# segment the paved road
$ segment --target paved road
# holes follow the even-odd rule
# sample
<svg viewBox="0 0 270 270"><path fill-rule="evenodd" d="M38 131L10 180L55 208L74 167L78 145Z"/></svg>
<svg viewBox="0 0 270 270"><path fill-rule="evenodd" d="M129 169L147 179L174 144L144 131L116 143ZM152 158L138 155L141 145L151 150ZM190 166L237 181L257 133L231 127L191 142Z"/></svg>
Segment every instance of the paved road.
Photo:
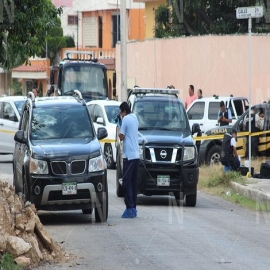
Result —
<svg viewBox="0 0 270 270"><path fill-rule="evenodd" d="M162 269L227 269L270 269L270 260L269 252L270 248L270 215L264 215L244 209L218 198L199 192L198 197L198 205L194 208L173 206L173 197L164 197L160 196L150 197L138 196L138 218L124 220L120 218L124 208L123 199L115 197L115 171L111 169L108 173L109 187L109 215L108 222L104 224L96 224L92 215L82 215L80 211L66 212L40 212L38 216L55 241L68 252L76 255L77 259L66 264L56 265L48 265L35 268L40 270L67 269L85 270L90 269ZM0 172L11 173L11 163L0 163Z"/></svg>

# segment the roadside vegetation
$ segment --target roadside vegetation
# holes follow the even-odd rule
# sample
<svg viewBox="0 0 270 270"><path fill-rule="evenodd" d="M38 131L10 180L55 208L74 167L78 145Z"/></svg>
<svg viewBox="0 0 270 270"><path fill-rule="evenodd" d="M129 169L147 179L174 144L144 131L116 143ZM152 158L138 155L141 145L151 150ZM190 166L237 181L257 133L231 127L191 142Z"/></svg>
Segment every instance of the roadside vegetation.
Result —
<svg viewBox="0 0 270 270"><path fill-rule="evenodd" d="M256 178L247 178L246 176L242 176L239 172L234 172L232 171L225 173L222 165L218 165L206 166L204 165L200 167L200 174L199 178L198 189L206 193L213 195L218 195L227 200L243 207L252 210L257 210L258 206L256 202L235 192L231 186L231 182L235 182L239 183L243 185L254 182L256 183ZM264 159L257 159L251 161L251 166L254 167L254 173L258 173L260 170L260 166ZM259 208L264 211L270 211L270 205L260 205Z"/></svg>
<svg viewBox="0 0 270 270"><path fill-rule="evenodd" d="M21 270L24 269L20 266L15 264L13 257L8 253L4 254L1 258L0 256L0 270Z"/></svg>

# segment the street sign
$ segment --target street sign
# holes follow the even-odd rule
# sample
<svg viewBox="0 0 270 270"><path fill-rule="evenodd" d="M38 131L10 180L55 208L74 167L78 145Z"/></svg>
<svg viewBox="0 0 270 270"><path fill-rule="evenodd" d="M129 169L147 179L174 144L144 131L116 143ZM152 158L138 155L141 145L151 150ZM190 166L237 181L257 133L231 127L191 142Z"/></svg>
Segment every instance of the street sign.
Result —
<svg viewBox="0 0 270 270"><path fill-rule="evenodd" d="M239 19L257 18L263 17L263 7L261 6L253 6L251 7L240 7L236 9L236 18Z"/></svg>

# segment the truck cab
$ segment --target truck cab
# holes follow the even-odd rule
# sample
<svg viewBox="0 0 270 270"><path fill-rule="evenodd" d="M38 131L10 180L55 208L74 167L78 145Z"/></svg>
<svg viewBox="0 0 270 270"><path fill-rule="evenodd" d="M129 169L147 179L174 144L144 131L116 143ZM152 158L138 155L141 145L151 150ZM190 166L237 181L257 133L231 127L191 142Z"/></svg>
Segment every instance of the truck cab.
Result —
<svg viewBox="0 0 270 270"><path fill-rule="evenodd" d="M74 90L79 90L86 102L87 101L103 99L108 99L108 88L107 73L107 69L104 64L98 63L97 59L93 59L90 53L87 58L80 58L76 59L74 58L70 58L69 53L67 53L67 58L63 59L57 67L53 67L51 71L51 86L53 86L56 95L63 96L70 96L74 94ZM81 52L77 52L79 57Z"/></svg>
<svg viewBox="0 0 270 270"><path fill-rule="evenodd" d="M219 126L217 121L218 117L218 113L220 108L220 101L224 101L226 108L230 110L232 117L232 121L229 125L233 125L241 115L245 112L249 105L248 99L244 97L233 97L232 95L228 96L219 96L215 95L211 97L205 97L200 99L196 99L189 107L187 111L188 118L191 125L194 123L199 123L201 131L204 132L215 127Z"/></svg>

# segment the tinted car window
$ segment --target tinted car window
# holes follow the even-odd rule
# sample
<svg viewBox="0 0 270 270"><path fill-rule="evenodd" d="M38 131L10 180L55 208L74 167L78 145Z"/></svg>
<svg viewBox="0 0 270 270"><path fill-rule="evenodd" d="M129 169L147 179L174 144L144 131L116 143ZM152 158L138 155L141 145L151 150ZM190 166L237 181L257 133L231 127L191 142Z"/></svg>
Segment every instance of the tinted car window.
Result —
<svg viewBox="0 0 270 270"><path fill-rule="evenodd" d="M86 138L93 137L93 130L88 128L91 127L90 120L86 111L85 107L79 106L81 107L68 107L64 108L52 107L48 110L45 108L33 108L33 114L31 124L31 139L34 140L59 139L72 138Z"/></svg>
<svg viewBox="0 0 270 270"><path fill-rule="evenodd" d="M14 103L20 115L21 115L22 111L22 108L25 102L25 100L20 100L22 101L15 101Z"/></svg>
<svg viewBox="0 0 270 270"><path fill-rule="evenodd" d="M210 102L209 104L208 119L217 120L218 118L218 114L220 107L220 103L219 101L217 102Z"/></svg>
<svg viewBox="0 0 270 270"><path fill-rule="evenodd" d="M204 115L205 106L205 102L198 102L194 104L193 105L190 109L188 113L188 118L194 120L196 120L203 119Z"/></svg>
<svg viewBox="0 0 270 270"><path fill-rule="evenodd" d="M119 106L105 106L105 110L107 115L108 121L113 124L116 124L115 120L117 116L117 115L119 112Z"/></svg>

